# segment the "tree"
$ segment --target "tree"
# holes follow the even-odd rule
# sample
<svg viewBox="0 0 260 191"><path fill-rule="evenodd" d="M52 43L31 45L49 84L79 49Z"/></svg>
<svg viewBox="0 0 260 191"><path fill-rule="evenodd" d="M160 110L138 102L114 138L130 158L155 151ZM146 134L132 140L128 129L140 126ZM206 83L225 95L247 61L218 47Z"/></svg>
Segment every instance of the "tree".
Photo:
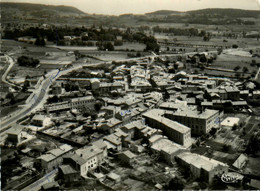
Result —
<svg viewBox="0 0 260 191"><path fill-rule="evenodd" d="M224 145L222 148L222 149L224 152L228 152L232 149L230 145Z"/></svg>
<svg viewBox="0 0 260 191"><path fill-rule="evenodd" d="M178 178L173 178L175 179L171 179L166 189L171 190L183 190L185 186L183 182L183 181Z"/></svg>
<svg viewBox="0 0 260 191"><path fill-rule="evenodd" d="M35 45L40 46L45 46L46 43L45 42L44 38L38 36L35 42Z"/></svg>
<svg viewBox="0 0 260 191"><path fill-rule="evenodd" d="M27 80L25 80L22 90L24 92L25 92L29 89L27 88L30 87L30 82Z"/></svg>
<svg viewBox="0 0 260 191"><path fill-rule="evenodd" d="M102 106L102 103L98 102L94 104L94 107L97 112L99 112Z"/></svg>
<svg viewBox="0 0 260 191"><path fill-rule="evenodd" d="M260 138L259 134L255 134L251 136L248 143L246 150L246 153L255 155L256 154L260 151Z"/></svg>
<svg viewBox="0 0 260 191"><path fill-rule="evenodd" d="M237 71L242 67L238 66L237 66L232 70Z"/></svg>
<svg viewBox="0 0 260 191"><path fill-rule="evenodd" d="M249 71L247 67L243 67L243 72L246 73Z"/></svg>
<svg viewBox="0 0 260 191"><path fill-rule="evenodd" d="M112 43L110 42L106 42L108 43L104 43L103 46L103 50L114 51L114 47Z"/></svg>
<svg viewBox="0 0 260 191"><path fill-rule="evenodd" d="M238 47L238 45L234 44L233 43L232 48L237 49Z"/></svg>
<svg viewBox="0 0 260 191"><path fill-rule="evenodd" d="M147 51L151 50L152 51L159 52L160 46L155 42L146 42L146 49L145 50Z"/></svg>
<svg viewBox="0 0 260 191"><path fill-rule="evenodd" d="M14 98L14 94L11 92L9 92L6 96L5 98L8 99L13 99Z"/></svg>
<svg viewBox="0 0 260 191"><path fill-rule="evenodd" d="M19 66L26 66L31 67L35 67L41 62L37 59L36 59L29 57L25 56L22 56L18 57L17 61Z"/></svg>

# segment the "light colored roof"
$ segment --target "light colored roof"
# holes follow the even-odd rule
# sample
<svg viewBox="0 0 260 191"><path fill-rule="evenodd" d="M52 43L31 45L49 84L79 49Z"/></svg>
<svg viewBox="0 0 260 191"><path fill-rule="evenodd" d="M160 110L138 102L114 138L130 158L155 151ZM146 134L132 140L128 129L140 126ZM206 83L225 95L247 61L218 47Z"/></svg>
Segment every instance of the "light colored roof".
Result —
<svg viewBox="0 0 260 191"><path fill-rule="evenodd" d="M242 166L244 162L248 160L248 158L243 154L242 153L232 165L237 168L239 169L243 167L244 166Z"/></svg>
<svg viewBox="0 0 260 191"><path fill-rule="evenodd" d="M175 116L181 116L193 118L207 119L211 117L217 113L219 113L219 111L218 110L214 110L206 109L205 111L201 112L200 112L196 110L192 110L187 108L179 108L177 111L172 113Z"/></svg>
<svg viewBox="0 0 260 191"><path fill-rule="evenodd" d="M92 142L92 146L93 145L99 148L99 149L103 149L103 148L107 147L107 146L101 138L100 140L98 140L94 142Z"/></svg>
<svg viewBox="0 0 260 191"><path fill-rule="evenodd" d="M113 144L114 145L120 145L121 143L121 139L114 135L115 134L110 134L112 135L109 135L105 137L104 136L104 141L107 141Z"/></svg>
<svg viewBox="0 0 260 191"><path fill-rule="evenodd" d="M239 118L233 117L227 117L226 119L221 122L222 127L223 126L226 126L231 127L236 124L237 125L239 124L237 123L241 120Z"/></svg>
<svg viewBox="0 0 260 191"><path fill-rule="evenodd" d="M31 119L34 120L38 120L43 121L46 117L43 115L42 115L36 114L38 115L33 115L35 116Z"/></svg>
<svg viewBox="0 0 260 191"><path fill-rule="evenodd" d="M121 153L122 154L126 156L131 159L136 157L137 156L130 151L128 150Z"/></svg>
<svg viewBox="0 0 260 191"><path fill-rule="evenodd" d="M23 126L19 125L20 124L15 124L12 128L8 129L7 134L17 135L21 133L23 129Z"/></svg>
<svg viewBox="0 0 260 191"><path fill-rule="evenodd" d="M121 178L121 176L115 173L111 172L106 176L109 178L113 180L116 180Z"/></svg>
<svg viewBox="0 0 260 191"><path fill-rule="evenodd" d="M221 162L217 161L213 159L208 158L202 155L200 155L193 153L188 152L184 152L179 154L178 153L177 157L189 164L198 167L196 168L201 168L207 171L211 171L212 170L218 166L227 166L227 165Z"/></svg>
<svg viewBox="0 0 260 191"><path fill-rule="evenodd" d="M83 159L87 161L88 160L94 157L103 152L102 150L97 147L98 146L92 145L94 146L90 146L76 150L76 154L80 155Z"/></svg>
<svg viewBox="0 0 260 191"><path fill-rule="evenodd" d="M162 138L164 137L161 135L155 135L153 136L149 139L149 143L153 144L154 143L158 141Z"/></svg>
<svg viewBox="0 0 260 191"><path fill-rule="evenodd" d="M52 154L43 154L45 155L41 155L41 156L37 158L43 160L47 162L54 160L56 157Z"/></svg>
<svg viewBox="0 0 260 191"><path fill-rule="evenodd" d="M142 115L145 117L146 117L156 120L158 122L163 124L169 128L173 129L174 130L183 134L192 131L188 127L175 121L173 121L167 118L161 117L162 116L155 113L151 113L150 111Z"/></svg>
<svg viewBox="0 0 260 191"><path fill-rule="evenodd" d="M85 97L75 98L71 99L71 102L86 101L88 100L92 100L95 98L92 96L87 96Z"/></svg>

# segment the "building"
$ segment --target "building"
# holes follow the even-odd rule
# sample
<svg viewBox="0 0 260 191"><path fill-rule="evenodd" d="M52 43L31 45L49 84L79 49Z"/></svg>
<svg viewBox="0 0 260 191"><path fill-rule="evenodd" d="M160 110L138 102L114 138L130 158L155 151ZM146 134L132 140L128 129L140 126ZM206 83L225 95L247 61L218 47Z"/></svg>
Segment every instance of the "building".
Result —
<svg viewBox="0 0 260 191"><path fill-rule="evenodd" d="M62 92L62 87L59 85L57 84L53 86L52 89L52 94L56 95L60 95Z"/></svg>
<svg viewBox="0 0 260 191"><path fill-rule="evenodd" d="M240 154L240 155L232 165L234 167L237 169L239 169L243 168L247 161L248 161L248 157L246 155L242 154Z"/></svg>
<svg viewBox="0 0 260 191"><path fill-rule="evenodd" d="M21 125L17 124L11 128L7 131L7 139L5 139L9 142L13 143L15 145L19 144L21 141L23 127Z"/></svg>
<svg viewBox="0 0 260 191"><path fill-rule="evenodd" d="M73 181L77 181L80 177L80 173L73 168L69 165L61 165L60 167L59 165L58 173L58 177L63 181L66 183L73 182Z"/></svg>
<svg viewBox="0 0 260 191"><path fill-rule="evenodd" d="M75 98L71 99L70 102L70 108L73 109L79 109L89 106L89 105L94 103L95 102L95 98L92 96L85 96L87 97Z"/></svg>
<svg viewBox="0 0 260 191"><path fill-rule="evenodd" d="M77 150L74 152L87 162L85 162L83 167L85 168L84 171L84 172L88 172L89 170L93 170L97 168L98 166L104 162L105 154L105 150L100 149L99 147L95 145L90 145L92 146L88 146Z"/></svg>
<svg viewBox="0 0 260 191"><path fill-rule="evenodd" d="M59 111L63 111L73 109L79 109L79 110L85 107L87 107L91 105L92 104L94 104L95 100L93 96L84 96L86 97L74 98L68 101L60 102L52 104L46 105L45 108L47 112L47 113Z"/></svg>
<svg viewBox="0 0 260 191"><path fill-rule="evenodd" d="M156 137L157 138L153 141L150 141L151 144L150 147L153 153L159 153L162 158L169 164L171 165L174 160L175 160L175 156L181 152L185 150L185 148L180 145L174 143L168 139L162 136L153 136L152 138Z"/></svg>
<svg viewBox="0 0 260 191"><path fill-rule="evenodd" d="M69 145L66 144L62 145L58 148L51 150L37 158L37 159L36 163L40 165L40 166L45 172L49 172L53 170L59 166L62 162L63 161L63 157L71 153L73 149L74 148Z"/></svg>
<svg viewBox="0 0 260 191"><path fill-rule="evenodd" d="M122 125L122 121L119 120L115 118L110 118L112 119L109 119L104 122L97 125L97 128L103 130L101 131L106 131L112 133L114 130Z"/></svg>
<svg viewBox="0 0 260 191"><path fill-rule="evenodd" d="M137 156L130 151L128 150L126 151L125 151L119 154L118 156L119 160L120 160L124 163L128 165L130 165L134 163L134 161L135 157Z"/></svg>
<svg viewBox="0 0 260 191"><path fill-rule="evenodd" d="M80 175L83 176L87 174L87 165L88 165L87 161L82 158L82 157L77 154L73 153L74 154L70 154L65 157L64 156L63 163L63 164L67 164L72 166L76 171L80 172Z"/></svg>
<svg viewBox="0 0 260 191"><path fill-rule="evenodd" d="M211 184L216 174L218 176L228 172L228 165L210 158L208 158L204 156L188 152L184 152L179 154L176 157L176 161L183 167L190 170L190 171L193 175L196 178L200 178L204 181L210 184Z"/></svg>
<svg viewBox="0 0 260 191"><path fill-rule="evenodd" d="M32 121L31 123L36 126L41 127L47 127L51 125L52 123L51 118L48 117L40 114L38 114L34 115L34 116L31 121Z"/></svg>
<svg viewBox="0 0 260 191"><path fill-rule="evenodd" d="M151 127L159 129L161 129L163 132L168 138L176 143L177 143L186 147L190 147L191 145L191 129L177 122L171 120L167 118L160 116L162 115L161 111L155 109L153 110L152 110L143 114L143 116L145 119L146 124L147 124Z"/></svg>
<svg viewBox="0 0 260 191"><path fill-rule="evenodd" d="M164 115L168 118L176 121L191 128L191 131L192 135L200 135L209 133L212 128L214 127L218 127L220 118L219 111L217 110L211 110L207 109L203 111L197 111L196 109L192 109L187 107L185 108L179 108L177 111L173 112L168 112Z"/></svg>
<svg viewBox="0 0 260 191"><path fill-rule="evenodd" d="M104 138L104 142L107 146L107 149L113 149L119 151L123 150L122 149L122 143L121 138L116 136L117 135L111 134L105 137Z"/></svg>

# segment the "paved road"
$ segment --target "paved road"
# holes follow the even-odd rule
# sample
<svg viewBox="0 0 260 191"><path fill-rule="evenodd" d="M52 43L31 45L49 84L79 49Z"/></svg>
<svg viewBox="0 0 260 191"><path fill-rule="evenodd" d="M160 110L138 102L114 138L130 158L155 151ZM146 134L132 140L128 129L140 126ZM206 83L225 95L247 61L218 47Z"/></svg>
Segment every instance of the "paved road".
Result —
<svg viewBox="0 0 260 191"><path fill-rule="evenodd" d="M47 174L35 182L21 190L22 191L37 191L41 189L41 185L42 186L47 183L52 182L54 182L54 179L57 174L58 170L56 169L52 171Z"/></svg>
<svg viewBox="0 0 260 191"><path fill-rule="evenodd" d="M18 86L14 84L7 81L6 79L9 72L12 68L15 63L13 59L14 58L12 58L7 55L6 56L7 61L8 59L9 65L7 69L3 75L2 76L2 82L9 84L11 86Z"/></svg>

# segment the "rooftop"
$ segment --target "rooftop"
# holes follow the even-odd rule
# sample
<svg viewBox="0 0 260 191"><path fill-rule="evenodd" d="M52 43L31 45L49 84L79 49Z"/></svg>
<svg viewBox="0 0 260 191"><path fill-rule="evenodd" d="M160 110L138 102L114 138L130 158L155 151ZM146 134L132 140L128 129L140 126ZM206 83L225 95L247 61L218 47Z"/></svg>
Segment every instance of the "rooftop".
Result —
<svg viewBox="0 0 260 191"><path fill-rule="evenodd" d="M172 113L173 115L178 116L183 116L193 118L207 119L211 117L219 112L218 110L213 110L207 109L202 112L196 110L192 110L188 108L179 108L177 111Z"/></svg>
<svg viewBox="0 0 260 191"><path fill-rule="evenodd" d="M137 156L130 151L128 150L123 152L122 153L120 153L124 155L130 159L134 158Z"/></svg>
<svg viewBox="0 0 260 191"><path fill-rule="evenodd" d="M88 160L103 152L102 150L97 147L98 146L92 145L94 146L90 146L86 147L76 150L76 154L77 154L83 158L83 159L87 161Z"/></svg>
<svg viewBox="0 0 260 191"><path fill-rule="evenodd" d="M92 96L87 96L85 97L75 98L71 99L71 102L86 101L88 100L92 100L95 98Z"/></svg>
<svg viewBox="0 0 260 191"><path fill-rule="evenodd" d="M21 133L23 129L23 126L19 125L20 124L15 124L14 126L7 131L7 134L17 135Z"/></svg>
<svg viewBox="0 0 260 191"><path fill-rule="evenodd" d="M188 152L183 152L176 156L181 159L187 163L191 165L198 167L196 168L201 168L207 171L211 171L212 170L218 166L227 166L227 165L223 163L210 158L208 158L204 156Z"/></svg>
<svg viewBox="0 0 260 191"><path fill-rule="evenodd" d="M62 165L59 167L63 173L64 174L70 174L78 172L76 171L69 165Z"/></svg>
<svg viewBox="0 0 260 191"><path fill-rule="evenodd" d="M177 122L171 120L167 118L165 118L160 115L160 110L159 112L157 111L152 110L148 112L147 112L142 116L147 117L153 119L157 121L174 130L183 134L189 132L190 132L190 128L188 128L188 127Z"/></svg>

